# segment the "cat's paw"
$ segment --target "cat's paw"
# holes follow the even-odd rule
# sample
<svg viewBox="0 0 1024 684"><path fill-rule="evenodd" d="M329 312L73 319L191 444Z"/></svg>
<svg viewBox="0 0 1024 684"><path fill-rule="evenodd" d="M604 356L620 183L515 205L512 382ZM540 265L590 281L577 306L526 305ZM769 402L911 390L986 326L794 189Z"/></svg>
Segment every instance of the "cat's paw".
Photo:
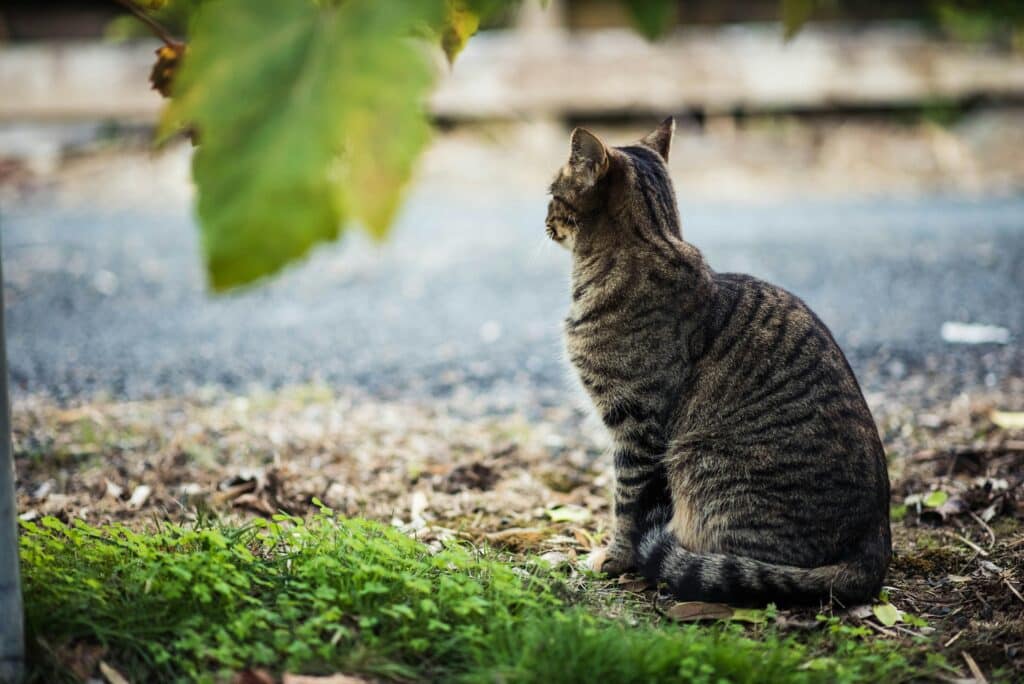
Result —
<svg viewBox="0 0 1024 684"><path fill-rule="evenodd" d="M604 573L609 576L617 576L633 570L635 566L635 561L632 553L615 545L605 548L597 549L590 554L587 561L591 571Z"/></svg>

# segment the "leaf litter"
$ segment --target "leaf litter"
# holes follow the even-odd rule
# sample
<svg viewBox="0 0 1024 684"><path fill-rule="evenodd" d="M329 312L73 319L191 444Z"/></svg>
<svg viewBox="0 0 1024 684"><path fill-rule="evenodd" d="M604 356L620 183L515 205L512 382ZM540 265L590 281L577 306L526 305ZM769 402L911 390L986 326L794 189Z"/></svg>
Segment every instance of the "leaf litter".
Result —
<svg viewBox="0 0 1024 684"><path fill-rule="evenodd" d="M454 403L421 404L374 400L313 385L245 396L220 395L135 402L95 402L63 407L43 398L20 398L13 410L18 510L25 521L47 515L96 523L119 522L142 528L156 520L185 522L212 515L237 523L282 512L298 516L316 511L318 500L342 514L386 521L437 550L449 538L501 548L522 561L566 565L577 588L584 587L603 613L629 621L639 612L683 623L722 620L800 631L820 629L822 617L816 609L754 610L695 602L674 603L639 577L601 578L587 570L587 562L599 562L611 519L608 495L612 479L612 463L577 411L550 407L529 420L517 414L482 416ZM827 607L827 618L870 627L876 637L918 644L924 636L953 663L972 663L982 672L1023 673L1024 666L1024 429L1019 426L1020 397L992 394L921 407L870 397L891 464L894 555L882 600L873 606ZM76 657L98 662L100 653Z"/></svg>

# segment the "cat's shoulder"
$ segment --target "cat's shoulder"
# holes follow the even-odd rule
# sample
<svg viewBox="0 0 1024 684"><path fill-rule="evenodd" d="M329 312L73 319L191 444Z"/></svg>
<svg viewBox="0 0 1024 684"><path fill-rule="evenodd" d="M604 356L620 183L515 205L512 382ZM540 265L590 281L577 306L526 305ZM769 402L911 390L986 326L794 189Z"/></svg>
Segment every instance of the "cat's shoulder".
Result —
<svg viewBox="0 0 1024 684"><path fill-rule="evenodd" d="M713 273L712 278L720 304L727 306L732 302L739 300L752 304L756 302L760 306L770 306L783 307L795 311L804 312L813 317L811 309L798 295L778 285L751 275L742 273Z"/></svg>

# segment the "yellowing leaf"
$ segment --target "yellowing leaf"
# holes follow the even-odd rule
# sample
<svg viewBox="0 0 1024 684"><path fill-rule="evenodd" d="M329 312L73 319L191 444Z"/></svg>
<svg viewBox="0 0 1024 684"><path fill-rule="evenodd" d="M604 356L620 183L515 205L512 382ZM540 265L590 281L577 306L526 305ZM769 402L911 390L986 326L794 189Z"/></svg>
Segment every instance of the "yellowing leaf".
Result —
<svg viewBox="0 0 1024 684"><path fill-rule="evenodd" d="M816 657L798 666L797 670L825 671L833 669L836 664L835 658L829 657Z"/></svg>
<svg viewBox="0 0 1024 684"><path fill-rule="evenodd" d="M1001 428L1008 430L1024 430L1024 412L1012 412L996 410L992 410L989 417L993 424Z"/></svg>
<svg viewBox="0 0 1024 684"><path fill-rule="evenodd" d="M360 219L376 237L385 234L415 160L427 141L428 128L422 106L435 77L426 52L408 37L417 25L440 26L445 0L357 0L317 4L301 0L220 0L203 4L192 22L189 48L174 82L173 98L162 119L161 135L183 126L195 128L200 143L193 160L203 250L211 285L219 290L251 282L306 254L317 243L337 238L346 219Z"/></svg>
<svg viewBox="0 0 1024 684"><path fill-rule="evenodd" d="M455 58L461 51L468 40L479 28L480 18L474 11L469 8L463 0L448 0L447 5L445 25L441 38L441 45L450 63L454 62Z"/></svg>
<svg viewBox="0 0 1024 684"><path fill-rule="evenodd" d="M785 38L787 41L793 38L811 17L817 8L818 0L781 0L781 12Z"/></svg>
<svg viewBox="0 0 1024 684"><path fill-rule="evenodd" d="M930 508L937 508L947 501L949 494L941 490L937 490L930 493L923 501L924 505Z"/></svg>
<svg viewBox="0 0 1024 684"><path fill-rule="evenodd" d="M767 617L764 611L759 609L739 608L734 608L730 620L734 622L744 622L752 624L761 624L767 622Z"/></svg>
<svg viewBox="0 0 1024 684"><path fill-rule="evenodd" d="M887 603L883 603L872 606L872 612L881 624L887 627L891 627L900 621L900 615L898 610L891 604Z"/></svg>

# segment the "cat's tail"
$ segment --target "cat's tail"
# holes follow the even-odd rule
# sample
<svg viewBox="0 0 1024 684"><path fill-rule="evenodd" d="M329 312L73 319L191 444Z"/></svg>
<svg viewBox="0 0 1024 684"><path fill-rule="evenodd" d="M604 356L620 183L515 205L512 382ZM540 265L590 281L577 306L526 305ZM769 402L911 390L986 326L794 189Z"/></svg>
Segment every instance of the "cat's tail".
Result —
<svg viewBox="0 0 1024 684"><path fill-rule="evenodd" d="M878 596L891 553L880 539L865 539L851 561L811 568L773 564L741 556L713 553L695 553L684 548L668 528L659 527L646 532L637 548L640 571L649 582L666 584L670 593L680 600L719 602L740 605L762 605L772 602L779 604L806 604L837 599L843 606L867 602Z"/></svg>

